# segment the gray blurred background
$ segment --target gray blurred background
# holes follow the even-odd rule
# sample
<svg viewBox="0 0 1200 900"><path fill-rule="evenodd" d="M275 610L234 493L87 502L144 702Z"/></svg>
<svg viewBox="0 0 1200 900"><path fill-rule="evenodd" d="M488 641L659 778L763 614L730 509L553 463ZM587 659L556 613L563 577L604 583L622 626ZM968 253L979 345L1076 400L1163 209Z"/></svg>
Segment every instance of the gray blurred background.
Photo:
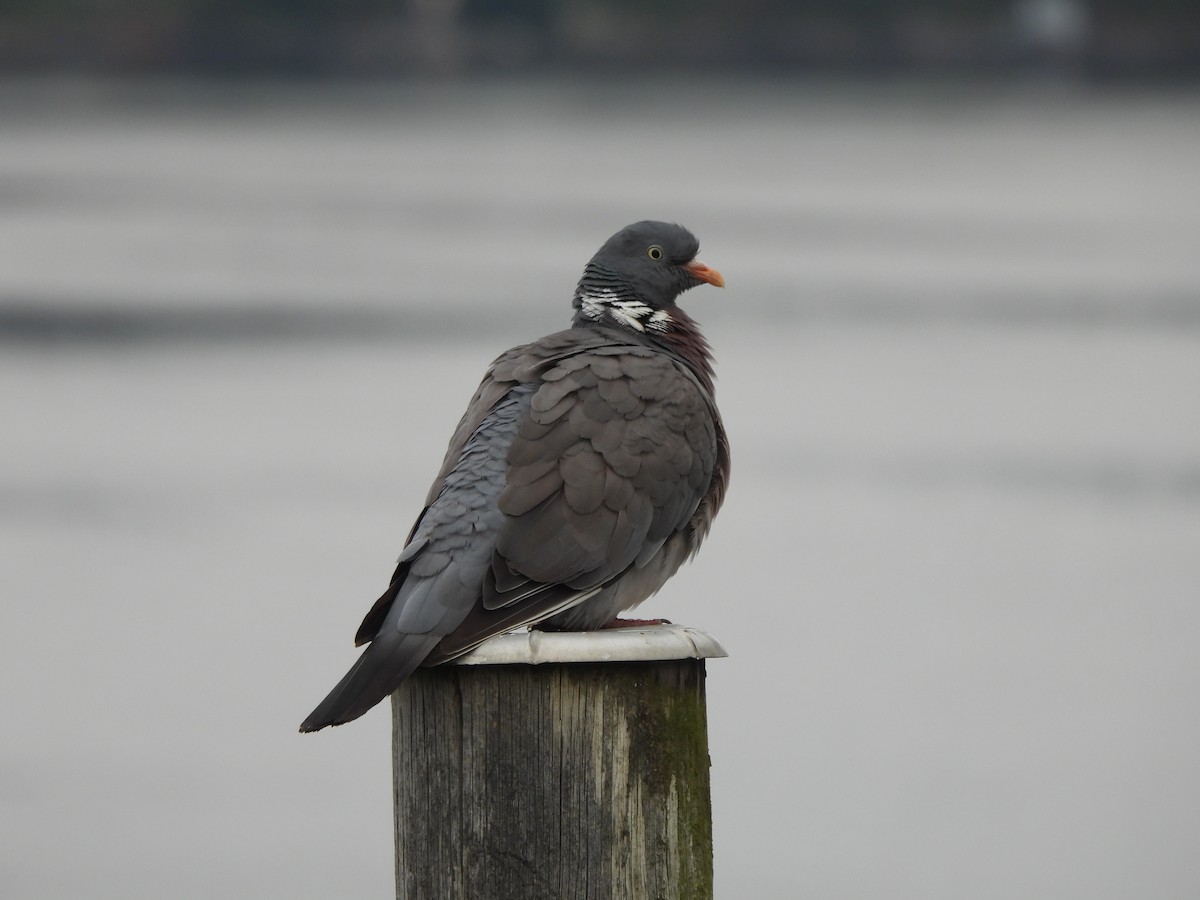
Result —
<svg viewBox="0 0 1200 900"><path fill-rule="evenodd" d="M457 419L488 362L508 346L564 327L581 265L613 230L643 217L677 220L693 229L729 287L685 295L714 346L735 467L728 502L703 553L641 611L710 630L731 654L708 665L718 897L883 899L1200 897L1200 157L1200 18L1193 3L1030 0L1015 3L539 0L86 3L10 1L0 8L0 755L0 894L7 898L389 897L392 893L389 721L385 708L348 727L301 738L296 725L353 660L353 630L384 584Z"/></svg>

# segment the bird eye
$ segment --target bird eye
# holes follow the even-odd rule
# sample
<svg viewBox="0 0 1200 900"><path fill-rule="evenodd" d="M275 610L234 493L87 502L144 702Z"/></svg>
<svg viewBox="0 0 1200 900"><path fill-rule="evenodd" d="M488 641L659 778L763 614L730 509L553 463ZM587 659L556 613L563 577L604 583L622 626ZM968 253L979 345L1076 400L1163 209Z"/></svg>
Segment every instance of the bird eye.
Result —
<svg viewBox="0 0 1200 900"><path fill-rule="evenodd" d="M657 245L653 245L648 248L648 254L651 259L656 260L660 260L663 256L663 251L661 247Z"/></svg>

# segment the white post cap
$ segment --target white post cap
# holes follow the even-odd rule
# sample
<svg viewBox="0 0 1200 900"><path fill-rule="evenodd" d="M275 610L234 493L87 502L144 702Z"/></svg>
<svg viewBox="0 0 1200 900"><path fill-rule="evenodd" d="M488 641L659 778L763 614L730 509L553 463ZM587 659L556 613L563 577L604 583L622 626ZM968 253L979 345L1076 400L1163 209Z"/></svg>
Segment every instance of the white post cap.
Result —
<svg viewBox="0 0 1200 900"><path fill-rule="evenodd" d="M700 659L727 657L726 651L712 636L696 628L673 624L609 628L587 632L564 632L518 631L495 636L452 662L461 665L498 665L521 664L650 661L696 658Z"/></svg>

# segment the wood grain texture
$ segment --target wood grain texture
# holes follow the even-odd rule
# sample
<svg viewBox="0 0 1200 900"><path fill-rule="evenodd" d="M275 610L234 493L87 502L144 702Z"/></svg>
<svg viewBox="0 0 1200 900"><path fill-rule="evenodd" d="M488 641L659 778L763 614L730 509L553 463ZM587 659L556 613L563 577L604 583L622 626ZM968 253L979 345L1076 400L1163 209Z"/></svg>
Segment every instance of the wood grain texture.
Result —
<svg viewBox="0 0 1200 900"><path fill-rule="evenodd" d="M412 900L483 898L494 900L704 899L712 896L711 810L703 659L685 659L642 663L589 663L489 666L443 666L418 670L393 696L393 724L397 897Z"/></svg>

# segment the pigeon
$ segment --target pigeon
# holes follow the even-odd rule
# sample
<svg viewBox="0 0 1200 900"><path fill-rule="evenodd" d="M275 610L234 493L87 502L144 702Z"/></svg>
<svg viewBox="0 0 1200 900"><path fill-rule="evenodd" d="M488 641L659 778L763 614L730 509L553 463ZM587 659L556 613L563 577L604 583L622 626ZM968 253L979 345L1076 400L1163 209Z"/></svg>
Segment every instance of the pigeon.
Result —
<svg viewBox="0 0 1200 900"><path fill-rule="evenodd" d="M615 233L588 262L574 292L572 327L507 351L492 362L451 439L446 456L408 538L386 591L366 614L354 643L367 646L351 669L299 727L307 733L356 719L389 695L420 666L440 665L468 652L491 636L523 627L581 632L622 624L616 616L649 598L697 551L724 499L730 471L729 443L715 403L712 355L697 323L675 303L682 292L702 284L724 287L723 275L698 260L699 241L681 225L642 220Z"/></svg>

